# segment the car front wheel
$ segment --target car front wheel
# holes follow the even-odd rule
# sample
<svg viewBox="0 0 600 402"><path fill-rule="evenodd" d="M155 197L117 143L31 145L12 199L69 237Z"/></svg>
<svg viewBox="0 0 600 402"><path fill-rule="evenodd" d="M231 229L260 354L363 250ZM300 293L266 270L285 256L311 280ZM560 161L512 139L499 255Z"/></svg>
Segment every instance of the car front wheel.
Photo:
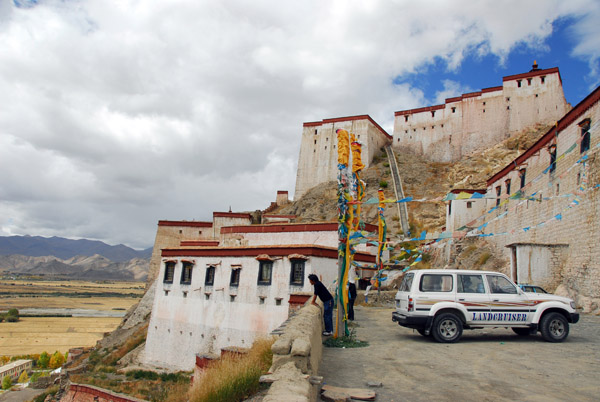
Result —
<svg viewBox="0 0 600 402"><path fill-rule="evenodd" d="M569 325L567 320L562 314L553 312L548 314L543 317L540 323L540 329L543 339L548 342L560 342L564 341L567 337L569 332Z"/></svg>
<svg viewBox="0 0 600 402"><path fill-rule="evenodd" d="M450 313L442 313L434 319L434 320L431 332L435 340L442 343L450 343L457 342L462 335L463 327L462 322L456 314Z"/></svg>

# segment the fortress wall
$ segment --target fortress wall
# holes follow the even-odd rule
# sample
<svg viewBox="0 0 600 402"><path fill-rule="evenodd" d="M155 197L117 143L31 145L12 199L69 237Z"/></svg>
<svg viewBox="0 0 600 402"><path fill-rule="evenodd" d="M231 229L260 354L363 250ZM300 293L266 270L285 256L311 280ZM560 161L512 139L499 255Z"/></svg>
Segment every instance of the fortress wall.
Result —
<svg viewBox="0 0 600 402"><path fill-rule="evenodd" d="M371 163L372 159L382 146L392 139L367 115L324 120L319 122L304 123L300 150L294 199L298 199L311 188L321 183L337 179L338 170L337 165L337 129L343 129L356 135L358 141L363 144L362 153L362 162L367 168Z"/></svg>
<svg viewBox="0 0 600 402"><path fill-rule="evenodd" d="M213 212L213 236L215 239L219 239L221 235L221 228L227 226L244 226L252 224L252 218L250 214L243 213L221 212Z"/></svg>
<svg viewBox="0 0 600 402"><path fill-rule="evenodd" d="M161 260L161 248L178 247L182 240L213 240L213 235L212 222L186 221L171 221L159 220L151 258L149 266L149 271L147 284L151 284L157 277Z"/></svg>
<svg viewBox="0 0 600 402"><path fill-rule="evenodd" d="M544 174L541 179L525 188L526 195L536 194L536 201L511 200L489 215L486 222L508 211L506 216L490 223L484 230L485 233L509 233L488 238L508 257L515 258L509 245L514 245L518 260L520 253L520 248L533 245L551 250L549 263L552 276L559 279L552 283L538 283L553 288L560 284L564 286L565 292L587 311L598 311L600 307L600 248L597 243L600 235L600 193L599 189L587 191L580 198L580 205L567 208L575 196L557 197L566 194L574 194L581 184L581 177L585 173L589 181L588 189L600 183L600 155L597 151L590 155L585 168L580 164L566 172L581 157L579 143L574 150L556 162L556 172ZM495 197L497 187L506 197L506 179L511 179L511 193L519 189L518 169L526 169L526 183L530 183L550 165L549 146L556 142L558 158L581 137L581 129L578 124L586 118L591 118L591 150L600 142L600 130L592 125L600 121L600 88L589 95L596 99L592 106L585 100L558 122L558 130L553 128L535 145L514 161L518 166L507 172L510 165L489 180L487 197ZM488 199L487 210L494 208L495 202ZM563 217L559 220L550 220L558 214ZM520 271L516 276L513 270L512 276L523 277ZM533 227L542 222L547 222L538 228ZM539 197L553 197L547 201ZM549 267L536 267L544 271ZM535 271L531 276L536 277Z"/></svg>
<svg viewBox="0 0 600 402"><path fill-rule="evenodd" d="M393 145L398 149L407 148L434 161L443 162L452 162L472 153L489 147L528 127L541 123L554 122L564 115L568 108L563 91L559 72L557 68L537 70L522 74L504 77L502 86L489 88L476 92L464 94L458 97L446 99L446 104L395 112Z"/></svg>

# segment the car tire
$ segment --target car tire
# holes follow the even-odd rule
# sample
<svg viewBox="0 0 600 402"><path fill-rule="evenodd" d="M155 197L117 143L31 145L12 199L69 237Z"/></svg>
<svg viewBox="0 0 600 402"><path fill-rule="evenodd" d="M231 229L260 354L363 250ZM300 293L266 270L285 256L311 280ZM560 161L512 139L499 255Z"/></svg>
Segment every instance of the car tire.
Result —
<svg viewBox="0 0 600 402"><path fill-rule="evenodd" d="M416 330L421 336L426 337L430 336L432 334L427 334L424 329L416 329Z"/></svg>
<svg viewBox="0 0 600 402"><path fill-rule="evenodd" d="M520 336L528 336L531 334L531 330L530 328L512 327L513 332Z"/></svg>
<svg viewBox="0 0 600 402"><path fill-rule="evenodd" d="M462 321L460 319L455 313L443 313L435 317L431 331L434 338L437 342L444 343L453 343L458 341L462 335L463 329Z"/></svg>
<svg viewBox="0 0 600 402"><path fill-rule="evenodd" d="M553 312L543 316L540 322L540 331L544 340L548 342L552 342L555 343L564 341L567 337L569 332L569 325L567 319L560 313Z"/></svg>

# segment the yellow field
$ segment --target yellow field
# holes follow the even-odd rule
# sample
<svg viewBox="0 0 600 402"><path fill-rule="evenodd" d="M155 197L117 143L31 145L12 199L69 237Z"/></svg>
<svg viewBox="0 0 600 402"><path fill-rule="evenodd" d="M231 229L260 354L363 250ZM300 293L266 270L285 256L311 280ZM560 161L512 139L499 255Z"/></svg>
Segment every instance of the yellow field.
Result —
<svg viewBox="0 0 600 402"><path fill-rule="evenodd" d="M138 301L144 291L144 284L139 282L120 282L102 283L79 281L43 281L21 280L3 280L0 284L0 310L6 310L13 308L21 309L26 308L81 308L99 310L126 310Z"/></svg>
<svg viewBox="0 0 600 402"><path fill-rule="evenodd" d="M104 333L113 331L121 322L121 318L73 317L26 317L15 323L0 322L0 355L15 355L40 353L44 351L51 353L57 350L63 353L67 352L69 348L83 346L94 346L96 341L102 338Z"/></svg>

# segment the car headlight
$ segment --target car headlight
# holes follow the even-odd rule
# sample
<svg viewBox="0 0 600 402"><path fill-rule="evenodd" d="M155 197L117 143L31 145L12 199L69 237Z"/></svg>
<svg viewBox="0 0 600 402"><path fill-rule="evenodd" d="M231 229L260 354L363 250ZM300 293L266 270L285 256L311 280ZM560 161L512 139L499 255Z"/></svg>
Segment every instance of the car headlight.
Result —
<svg viewBox="0 0 600 402"><path fill-rule="evenodd" d="M570 305L573 309L576 309L576 305L574 301L572 301L571 300Z"/></svg>

